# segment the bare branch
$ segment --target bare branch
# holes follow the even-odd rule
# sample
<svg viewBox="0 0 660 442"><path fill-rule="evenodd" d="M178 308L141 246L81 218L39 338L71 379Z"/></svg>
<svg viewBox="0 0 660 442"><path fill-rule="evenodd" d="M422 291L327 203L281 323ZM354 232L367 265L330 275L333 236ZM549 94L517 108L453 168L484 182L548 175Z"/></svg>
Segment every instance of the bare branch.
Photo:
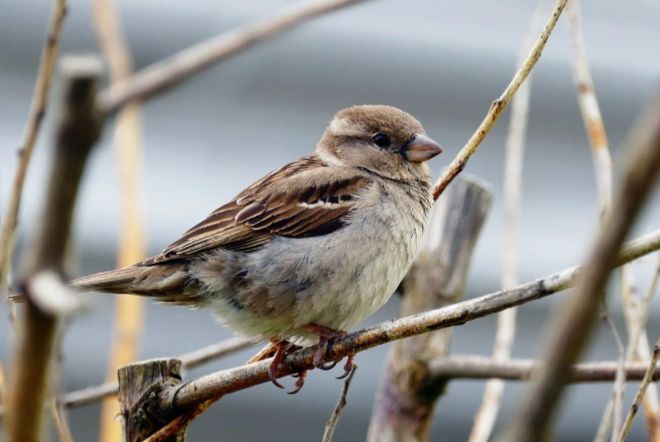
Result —
<svg viewBox="0 0 660 442"><path fill-rule="evenodd" d="M144 100L164 91L176 85L211 66L238 54L255 45L302 24L309 20L338 9L366 1L364 0L306 0L283 8L277 13L263 19L248 23L216 37L198 44L168 58L158 62L144 69L131 78L113 85L99 95L99 105L104 113L112 113L131 101Z"/></svg>
<svg viewBox="0 0 660 442"><path fill-rule="evenodd" d="M547 296L572 286L580 271L580 267L573 267L537 280L520 285L510 290L497 292L434 310L386 322L348 335L329 344L327 352L328 361L337 361L348 354L363 351L385 343L439 329L462 324L507 308ZM271 360L265 360L247 365L219 371L188 382L175 389L168 389L157 399L163 415L175 416L195 408L198 404L259 384L269 382L268 370ZM628 243L621 251L616 260L616 265L621 265L660 248L660 230ZM317 347L313 346L304 349L286 357L280 368L280 376L284 376L313 368L313 358Z"/></svg>
<svg viewBox="0 0 660 442"><path fill-rule="evenodd" d="M644 396L647 388L654 379L654 374L657 368L657 363L660 352L660 340L658 340L655 345L648 368L636 394L632 405L627 415L619 436L619 441L622 442L626 440L632 425L632 423Z"/></svg>
<svg viewBox="0 0 660 442"><path fill-rule="evenodd" d="M455 355L448 358L440 358L431 362L430 366L432 375L438 379L448 378L457 379L483 379L496 378L508 381L527 381L531 380L535 370L539 369L540 361L525 359L512 359L502 362L489 357ZM615 380L618 367L618 361L602 361L577 364L572 367L569 375L568 382L573 383L598 382L611 382ZM643 379L648 367L646 363L626 363L624 367L627 381L638 381ZM653 380L660 380L660 368L653 373Z"/></svg>
<svg viewBox="0 0 660 442"><path fill-rule="evenodd" d="M570 368L581 354L589 339L608 277L616 259L617 252L625 236L654 186L660 167L660 94L655 105L644 119L644 126L636 131L630 146L630 152L622 185L613 204L613 209L606 219L595 243L575 294L564 302L561 309L551 319L553 327L548 339L543 359L545 363L538 372L536 380L529 388L505 436L505 440L519 441L528 440L543 440L547 432Z"/></svg>
<svg viewBox="0 0 660 442"><path fill-rule="evenodd" d="M433 193L434 199L437 199L444 190L459 173L463 170L470 158L477 150L479 146L527 77L539 58L568 0L557 0L550 17L547 21L543 30L523 63L499 98L492 102L488 112L469 140L450 164L436 184Z"/></svg>
<svg viewBox="0 0 660 442"><path fill-rule="evenodd" d="M19 161L13 183L12 190L0 233L0 297L3 294L14 248L14 239L23 190L29 164L38 136L40 127L46 112L51 82L56 63L62 27L67 10L67 0L55 0L48 28L45 45L42 50L39 69L34 89L28 122L21 147L19 151Z"/></svg>
<svg viewBox="0 0 660 442"><path fill-rule="evenodd" d="M140 206L140 181L142 128L139 103L134 102L129 104L120 111L115 121L114 142L117 155L121 194L121 219L117 260L117 267L128 266L145 258L146 250ZM95 26L98 41L110 70L110 85L116 85L130 78L133 70L133 62L122 31L118 11L112 0L95 0L93 5ZM137 359L141 334L144 321L144 299L133 296L119 296L115 298L114 335L108 366L108 380L114 379L118 368ZM118 402L113 399L108 399L103 402L101 411L100 438L101 442L114 442L120 438L122 432L115 417L119 412Z"/></svg>
<svg viewBox="0 0 660 442"><path fill-rule="evenodd" d="M358 366L354 364L346 379L345 379L341 393L337 403L325 427L324 433L322 438L322 442L331 442L333 438L334 432L337 426L342 413L347 403L347 397L352 379L358 367Z"/></svg>
<svg viewBox="0 0 660 442"><path fill-rule="evenodd" d="M94 107L96 85L101 73L101 65L96 58L78 58L67 59L62 63L63 91L61 106L61 116L56 136L55 153L41 213L41 222L32 238L32 243L26 255L23 287L27 296L23 318L19 323L18 343L13 353L7 404L7 440L26 442L41 440L44 424L44 412L48 387L50 363L54 346L57 317L42 309L33 300L35 290L47 288L42 284L34 284L34 278L42 272L59 272L62 278L62 269L67 247L76 195L88 155L99 134L100 121Z"/></svg>

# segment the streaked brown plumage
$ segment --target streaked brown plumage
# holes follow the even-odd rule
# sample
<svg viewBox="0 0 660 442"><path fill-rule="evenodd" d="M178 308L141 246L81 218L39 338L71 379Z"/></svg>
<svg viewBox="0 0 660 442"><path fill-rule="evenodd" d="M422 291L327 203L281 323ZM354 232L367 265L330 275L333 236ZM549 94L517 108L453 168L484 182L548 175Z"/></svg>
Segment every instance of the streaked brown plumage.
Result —
<svg viewBox="0 0 660 442"><path fill-rule="evenodd" d="M287 341L308 342L313 337L320 338L322 344L372 313L388 299L412 262L432 203L430 174L424 162L441 152L439 146L426 136L421 124L406 112L387 106L355 106L339 112L326 130L314 153L279 169L251 185L230 202L219 208L156 256L130 267L78 278L72 284L79 289L152 296L163 302L212 308L219 318L231 328L246 335L278 342L278 360L293 347ZM274 380L276 368L270 370ZM317 360L322 365L321 354Z"/></svg>

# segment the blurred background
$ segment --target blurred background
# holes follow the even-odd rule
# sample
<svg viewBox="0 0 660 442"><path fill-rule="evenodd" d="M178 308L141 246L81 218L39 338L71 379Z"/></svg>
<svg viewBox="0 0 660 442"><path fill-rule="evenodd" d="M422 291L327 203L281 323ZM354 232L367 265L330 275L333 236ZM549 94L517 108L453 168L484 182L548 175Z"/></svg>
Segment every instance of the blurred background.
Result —
<svg viewBox="0 0 660 442"><path fill-rule="evenodd" d="M325 16L208 70L144 106L144 167L142 173L142 203L150 252L156 253L201 218L265 173L312 150L329 119L338 109L354 104L374 103L395 105L414 114L447 150L431 164L436 176L462 146L513 74L518 50L537 2L507 0L498 2L417 0L404 2L373 1ZM521 281L535 278L580 262L597 228L598 209L591 155L574 93L567 28L562 18L533 74L519 251ZM653 1L584 0L582 4L585 37L594 80L618 172L624 153L619 147L636 116L657 89L660 72L660 3ZM191 426L189 440L318 440L343 384L330 373L313 371L301 393L291 397L269 384L225 397ZM270 0L243 2L200 0L165 2L153 0L118 0L124 29L138 68L142 67L250 19L264 16L289 2ZM0 24L0 200L4 212L16 164L16 149L21 141L51 4L50 0L10 1L3 3ZM114 267L119 218L119 185L110 130L106 130L87 171L76 216L75 247L81 274ZM465 171L489 182L496 197L474 255L466 297L476 296L499 289L503 239L501 186L508 110L484 143ZM65 390L69 391L101 382L105 375L112 328L112 298L98 295L92 312L74 319L66 330L63 349ZM147 313L140 358L178 355L230 336L207 312L150 304ZM363 441L389 345L358 355L358 371L335 440ZM611 384L587 384L570 387L558 419L558 440L592 440L611 389ZM432 440L465 440L481 398L484 382L454 381L439 403ZM20 222L19 247L35 222L52 133L53 113L51 109L30 169ZM521 307L514 357L535 357L539 353L543 325L553 306L566 295L559 295ZM89 2L71 0L62 42L62 53L97 51ZM494 316L456 328L452 352L490 355L495 327ZM88 406L69 412L76 440L97 439L99 406ZM587 358L615 360L617 353L610 332L601 326ZM660 199L657 192L633 231L635 235L660 228ZM186 373L186 379L246 361L254 349ZM518 400L522 385L508 382L499 425L507 421ZM0 357L7 362L12 338L3 301L0 325ZM645 290L657 258L652 255L633 266L640 289ZM623 328L617 283L611 285L610 309L622 333ZM660 305L656 302L649 321L649 339L654 342L660 333ZM394 298L368 324L398 316L398 299ZM631 440L646 440L643 415L639 415ZM637 384L627 384L626 407L631 401Z"/></svg>

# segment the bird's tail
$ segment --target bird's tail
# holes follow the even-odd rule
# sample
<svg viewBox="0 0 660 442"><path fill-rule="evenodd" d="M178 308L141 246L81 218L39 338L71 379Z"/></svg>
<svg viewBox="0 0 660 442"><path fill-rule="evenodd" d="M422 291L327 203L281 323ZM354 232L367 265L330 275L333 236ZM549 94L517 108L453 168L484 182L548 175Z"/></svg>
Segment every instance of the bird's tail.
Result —
<svg viewBox="0 0 660 442"><path fill-rule="evenodd" d="M71 281L71 285L78 290L89 292L94 291L119 294L130 294L157 298L158 301L185 305L196 304L199 300L199 293L192 287L194 280L192 280L188 271L188 265L176 263L148 266L142 266L138 265L84 276Z"/></svg>

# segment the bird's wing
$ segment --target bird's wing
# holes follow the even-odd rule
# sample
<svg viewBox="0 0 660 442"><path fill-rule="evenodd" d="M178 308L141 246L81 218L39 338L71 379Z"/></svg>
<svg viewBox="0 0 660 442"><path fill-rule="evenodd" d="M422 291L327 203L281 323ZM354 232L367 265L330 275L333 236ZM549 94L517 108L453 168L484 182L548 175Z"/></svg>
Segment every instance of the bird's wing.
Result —
<svg viewBox="0 0 660 442"><path fill-rule="evenodd" d="M369 178L336 168L327 167L315 156L309 156L281 168L258 181L239 194L234 200L212 212L205 220L194 226L157 256L147 259L141 265L150 265L173 260L189 258L208 250L220 247L230 250L248 253L259 249L277 236L298 238L323 235L333 232L344 225L346 216L355 203L357 195L371 183Z"/></svg>

